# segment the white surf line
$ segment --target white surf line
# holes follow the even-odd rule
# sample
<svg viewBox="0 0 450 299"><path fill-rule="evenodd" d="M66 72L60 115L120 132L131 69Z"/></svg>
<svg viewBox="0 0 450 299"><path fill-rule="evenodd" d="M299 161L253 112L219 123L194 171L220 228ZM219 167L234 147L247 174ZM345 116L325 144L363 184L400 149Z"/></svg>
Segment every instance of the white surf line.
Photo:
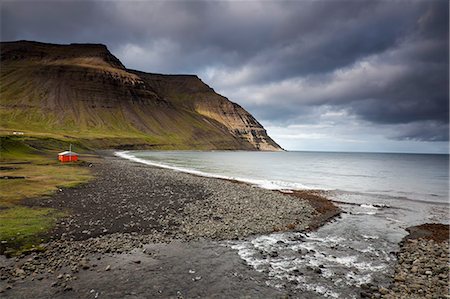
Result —
<svg viewBox="0 0 450 299"><path fill-rule="evenodd" d="M192 174L200 176L230 180L237 180L237 179L230 177L229 177L207 173L200 171L173 166L168 165L160 163L154 162L136 157L130 154L129 153L128 155L129 151L124 151L122 152L115 152L114 154L119 157L136 162L148 165L166 169L174 170L180 172Z"/></svg>
<svg viewBox="0 0 450 299"><path fill-rule="evenodd" d="M136 162L148 165L176 171L200 176L220 179L227 180L232 180L246 183L252 185L257 186L263 189L272 190L276 190L288 193L294 190L302 190L315 189L297 183L296 186L287 186L290 188L285 188L279 183L271 181L263 180L255 180L236 177L232 177L215 174L208 173L201 171L168 165L151 161L144 159L138 158L130 154L129 155L129 151L122 151L118 152L113 153L119 157Z"/></svg>

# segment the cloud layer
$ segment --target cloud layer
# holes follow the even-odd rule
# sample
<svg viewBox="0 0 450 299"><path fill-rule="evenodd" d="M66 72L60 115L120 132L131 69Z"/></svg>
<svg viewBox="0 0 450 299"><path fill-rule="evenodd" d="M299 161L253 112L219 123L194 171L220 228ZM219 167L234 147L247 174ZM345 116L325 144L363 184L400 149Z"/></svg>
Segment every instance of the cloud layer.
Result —
<svg viewBox="0 0 450 299"><path fill-rule="evenodd" d="M433 146L445 150L448 139L449 105L449 28L449 3L445 0L425 1L253 1L240 2L230 1L211 2L201 1L184 2L170 1L133 2L87 1L41 2L1 2L1 40L27 39L59 43L84 42L99 42L107 44L111 51L128 67L152 72L171 73L195 73L218 91L246 108L265 124L277 140L293 148L309 148L302 145L320 140L322 145L337 136L335 150L351 148L353 139L367 144L362 150L370 149L375 136L380 136L377 142L380 150L390 150L392 142L403 142L403 149L433 151Z"/></svg>

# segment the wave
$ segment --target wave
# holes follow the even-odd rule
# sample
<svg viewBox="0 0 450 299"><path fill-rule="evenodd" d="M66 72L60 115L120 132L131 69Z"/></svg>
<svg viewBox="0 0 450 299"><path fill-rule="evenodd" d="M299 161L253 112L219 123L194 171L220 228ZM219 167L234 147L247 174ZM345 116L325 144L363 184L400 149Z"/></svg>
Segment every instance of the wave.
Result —
<svg viewBox="0 0 450 299"><path fill-rule="evenodd" d="M374 199L378 198L382 201L388 200L403 201L403 200L430 204L448 205L450 203L434 200L425 200L417 198L411 198L400 192L381 190L353 191L344 190L332 188L328 188L324 186L319 187L314 185L309 186L301 183L278 180L256 179L230 176L212 173L185 167L181 167L136 157L128 151L119 151L114 153L116 156L147 165L163 168L185 173L206 177L237 181L247 183L264 189L281 191L286 193L290 193L294 190L309 190L320 189L326 191L332 192L331 199L336 199L340 197L333 196L333 193L337 195L341 194L363 196L368 196ZM361 207L368 208L372 205L375 208L388 208L392 205L376 204L366 204L368 206L361 205ZM434 199L436 196L434 193L433 195ZM350 201L356 203L359 201Z"/></svg>
<svg viewBox="0 0 450 299"><path fill-rule="evenodd" d="M378 210L379 208L372 204L361 204L360 207L369 209L373 209Z"/></svg>
<svg viewBox="0 0 450 299"><path fill-rule="evenodd" d="M450 203L449 201L426 200L427 199L412 198L405 196L411 194L404 192L391 190L390 192L394 194L388 194L388 191L380 190L377 191L373 190L369 190L364 192L358 191L351 191L339 189L332 190L327 190L333 192L339 199L340 195L344 195L365 196L369 196L381 200L392 200L393 202L398 201L411 201L417 203L431 204L442 205L449 205ZM384 204L370 204L378 208L393 208L393 206ZM350 204L355 203L351 201L349 202L336 200L336 202L346 204ZM415 196L421 195L425 197L431 194L419 194ZM433 197L439 197L435 193ZM401 194L405 194L406 195L400 195Z"/></svg>
<svg viewBox="0 0 450 299"><path fill-rule="evenodd" d="M115 152L114 154L119 157L130 160L136 162L148 165L172 170L180 172L192 174L205 177L216 178L220 179L237 181L246 183L257 186L264 189L273 190L278 190L286 193L290 193L294 190L311 190L316 188L311 187L298 183L289 182L272 180L254 179L243 178L237 177L227 176L205 172L193 169L174 166L152 161L136 157L129 153L129 151L122 151L120 152Z"/></svg>

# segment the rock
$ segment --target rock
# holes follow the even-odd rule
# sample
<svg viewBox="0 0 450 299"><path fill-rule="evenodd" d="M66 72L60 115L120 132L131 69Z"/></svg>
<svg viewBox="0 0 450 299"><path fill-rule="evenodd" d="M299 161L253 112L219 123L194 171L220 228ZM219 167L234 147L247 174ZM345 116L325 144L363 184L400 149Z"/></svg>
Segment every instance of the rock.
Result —
<svg viewBox="0 0 450 299"><path fill-rule="evenodd" d="M66 285L64 288L64 290L65 292L73 290L72 286Z"/></svg>
<svg viewBox="0 0 450 299"><path fill-rule="evenodd" d="M448 256L441 256L443 252L448 252L448 242L436 242L432 240L419 239L417 240L405 242L401 244L401 249L397 256L397 264L395 268L394 282L386 289L380 287L379 291L383 296L383 298L444 298L441 294L448 294L448 281L449 269L446 265L448 264Z"/></svg>
<svg viewBox="0 0 450 299"><path fill-rule="evenodd" d="M105 269L105 271L110 271L111 267L110 265L107 265Z"/></svg>
<svg viewBox="0 0 450 299"><path fill-rule="evenodd" d="M378 290L380 294L385 295L389 293L389 290L384 287L380 287Z"/></svg>
<svg viewBox="0 0 450 299"><path fill-rule="evenodd" d="M22 276L26 275L26 272L22 269L20 268L16 268L14 271L15 276Z"/></svg>
<svg viewBox="0 0 450 299"><path fill-rule="evenodd" d="M87 259L83 258L79 263L80 268L84 270L86 270L90 268L89 264L88 263Z"/></svg>

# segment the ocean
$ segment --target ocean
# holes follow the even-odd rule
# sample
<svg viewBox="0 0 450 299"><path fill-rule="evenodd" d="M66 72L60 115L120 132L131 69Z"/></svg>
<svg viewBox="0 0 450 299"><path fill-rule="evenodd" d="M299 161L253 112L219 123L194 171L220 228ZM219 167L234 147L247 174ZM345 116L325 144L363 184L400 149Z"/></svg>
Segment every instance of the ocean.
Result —
<svg viewBox="0 0 450 299"><path fill-rule="evenodd" d="M336 202L343 211L340 217L311 233L287 232L252 237L247 240L229 242L228 246L234 248L245 262L256 270L267 274L267 284L277 288L298 288L312 292L319 297L344 298L358 298L359 287L365 283L384 284L388 283L387 277L392 273L398 244L407 233L405 229L410 226L431 222L449 223L449 155L370 153L288 152L268 152L216 151L205 152L189 151L130 151L116 153L122 157L146 164L205 176L236 180L249 183L259 187L287 192L300 189L325 190L328 198ZM265 258L258 253L262 250L278 252L277 258Z"/></svg>

